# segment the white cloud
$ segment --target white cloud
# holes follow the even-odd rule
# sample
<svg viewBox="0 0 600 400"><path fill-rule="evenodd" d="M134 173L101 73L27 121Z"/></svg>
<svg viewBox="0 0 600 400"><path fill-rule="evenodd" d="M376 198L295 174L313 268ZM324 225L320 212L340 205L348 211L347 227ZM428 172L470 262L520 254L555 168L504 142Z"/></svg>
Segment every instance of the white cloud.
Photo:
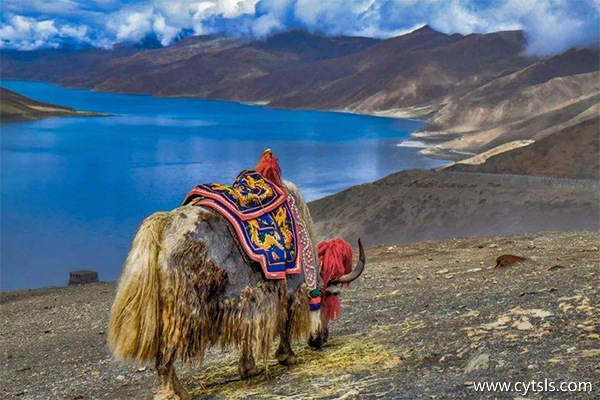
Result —
<svg viewBox="0 0 600 400"><path fill-rule="evenodd" d="M12 17L5 23L0 23L0 48L17 48L23 50L35 50L41 48L57 48L61 46L65 39L70 39L80 43L90 44L99 47L106 47L110 44L105 40L92 40L89 35L90 28L86 25L58 24L53 20L37 20L33 18L17 15Z"/></svg>
<svg viewBox="0 0 600 400"><path fill-rule="evenodd" d="M150 35L155 35L164 46L176 40L182 30L190 30L196 34L219 33L257 37L263 37L281 31L300 28L332 35L358 35L384 38L404 33L425 24L446 33L486 33L501 30L523 29L528 39L528 53L536 55L548 55L563 51L571 47L598 41L600 0L498 0L483 4L477 0L134 0L64 0L49 2L42 0L3 0L4 17L0 17L0 30L2 47L27 49L59 46L66 40L76 40L98 46L121 41L139 41Z"/></svg>

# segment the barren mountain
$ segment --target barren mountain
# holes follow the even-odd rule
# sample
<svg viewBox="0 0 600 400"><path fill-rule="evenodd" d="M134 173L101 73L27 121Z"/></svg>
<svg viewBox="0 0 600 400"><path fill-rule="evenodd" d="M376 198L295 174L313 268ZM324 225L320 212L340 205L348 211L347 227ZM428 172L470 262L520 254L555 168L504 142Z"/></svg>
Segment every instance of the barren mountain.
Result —
<svg viewBox="0 0 600 400"><path fill-rule="evenodd" d="M382 111L433 104L440 106L447 96L463 94L495 78L521 69L534 61L521 56L524 40L521 32L502 32L484 35L446 35L425 26L409 34L383 41L361 52L315 66L319 71L318 77L313 77L302 91L286 94L274 99L272 104L288 107L343 109L364 112ZM344 66L352 66L351 72L338 77L332 74Z"/></svg>
<svg viewBox="0 0 600 400"><path fill-rule="evenodd" d="M51 50L28 52L3 51L0 63L4 79L40 80L97 90L170 96L183 96L266 103L272 107L337 110L425 119L430 123L417 135L427 141L445 142L437 150L442 153L451 150L481 152L513 140L538 139L600 114L597 108L599 89L600 54L597 48L574 49L547 59L530 58L524 54L525 40L522 31L509 31L486 34L446 35L426 26L408 34L384 40L355 37L326 37L295 31L279 34L261 42L213 36L191 37L165 48L136 48L121 46L112 51L98 50Z"/></svg>

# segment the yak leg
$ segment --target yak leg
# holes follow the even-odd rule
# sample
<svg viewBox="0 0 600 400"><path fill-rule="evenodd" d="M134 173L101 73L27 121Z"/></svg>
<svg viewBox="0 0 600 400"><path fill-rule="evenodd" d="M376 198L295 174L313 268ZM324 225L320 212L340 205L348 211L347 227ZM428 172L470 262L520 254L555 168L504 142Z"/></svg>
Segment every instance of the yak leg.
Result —
<svg viewBox="0 0 600 400"><path fill-rule="evenodd" d="M178 395L181 400L190 400L193 398L192 397L185 388L180 381L175 372L174 368L173 367L172 376L173 386L177 395Z"/></svg>
<svg viewBox="0 0 600 400"><path fill-rule="evenodd" d="M280 342L279 347L276 353L277 358L279 363L283 365L295 365L297 361L295 354L292 349L291 345L292 327L291 308L294 300L290 300L288 304L288 311L287 313L288 317L284 326L280 330L279 337L280 335Z"/></svg>
<svg viewBox="0 0 600 400"><path fill-rule="evenodd" d="M173 356L166 356L159 350L156 355L156 368L158 376L158 389L154 400L167 400L178 399L178 396L176 395L173 383Z"/></svg>
<svg viewBox="0 0 600 400"><path fill-rule="evenodd" d="M240 358L238 364L238 371L241 378L244 379L250 378L258 373L255 362L252 350L248 344L244 344L240 353Z"/></svg>
<svg viewBox="0 0 600 400"><path fill-rule="evenodd" d="M156 356L156 367L158 375L158 381L159 387L154 398L156 400L189 400L192 398L183 386L176 375L173 365L174 359L174 355L166 356L160 350Z"/></svg>

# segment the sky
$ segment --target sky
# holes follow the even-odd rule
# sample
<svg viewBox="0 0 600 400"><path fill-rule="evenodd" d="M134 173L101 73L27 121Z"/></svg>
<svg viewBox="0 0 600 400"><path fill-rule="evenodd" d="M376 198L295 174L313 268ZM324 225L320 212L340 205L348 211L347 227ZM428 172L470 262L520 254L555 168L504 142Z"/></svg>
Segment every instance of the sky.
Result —
<svg viewBox="0 0 600 400"><path fill-rule="evenodd" d="M426 24L441 32L467 34L520 29L524 31L527 39L526 53L535 56L549 56L563 52L572 47L582 47L600 41L600 0L50 0L2 0L0 4L0 47L4 49L33 50L44 48L77 47L90 47L109 48L117 42L139 42L147 38L156 38L164 47L188 35L214 34L261 39L279 32L296 29L333 36L342 35L387 38L407 33Z"/></svg>

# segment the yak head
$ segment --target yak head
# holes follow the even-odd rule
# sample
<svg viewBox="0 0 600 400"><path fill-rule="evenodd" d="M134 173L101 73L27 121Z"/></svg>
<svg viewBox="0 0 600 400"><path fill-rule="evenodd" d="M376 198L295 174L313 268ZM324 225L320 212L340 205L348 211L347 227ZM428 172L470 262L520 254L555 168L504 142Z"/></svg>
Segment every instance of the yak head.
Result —
<svg viewBox="0 0 600 400"><path fill-rule="evenodd" d="M318 350L328 340L329 334L329 323L339 317L341 309L339 296L343 288L347 286L361 275L365 266L365 253L360 239L358 239L359 253L359 259L357 264L353 269L352 260L352 248L347 242L340 238L337 238L320 242L317 247L321 275L323 288L321 303L321 332L317 334L311 334L309 338L309 345Z"/></svg>

